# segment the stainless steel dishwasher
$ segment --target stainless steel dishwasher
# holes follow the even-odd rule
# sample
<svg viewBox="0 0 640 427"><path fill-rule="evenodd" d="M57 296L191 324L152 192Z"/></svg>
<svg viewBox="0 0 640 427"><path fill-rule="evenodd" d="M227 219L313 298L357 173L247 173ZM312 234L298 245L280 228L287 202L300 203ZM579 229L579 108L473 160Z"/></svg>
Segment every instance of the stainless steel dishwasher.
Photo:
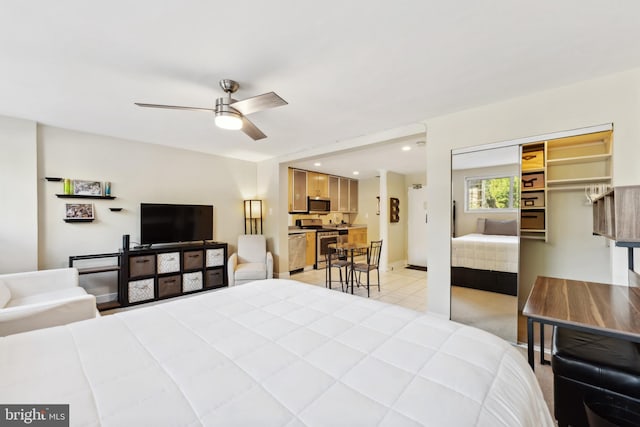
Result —
<svg viewBox="0 0 640 427"><path fill-rule="evenodd" d="M306 262L306 233L295 233L293 234L289 234L288 238L289 258L288 266L290 272L304 269Z"/></svg>

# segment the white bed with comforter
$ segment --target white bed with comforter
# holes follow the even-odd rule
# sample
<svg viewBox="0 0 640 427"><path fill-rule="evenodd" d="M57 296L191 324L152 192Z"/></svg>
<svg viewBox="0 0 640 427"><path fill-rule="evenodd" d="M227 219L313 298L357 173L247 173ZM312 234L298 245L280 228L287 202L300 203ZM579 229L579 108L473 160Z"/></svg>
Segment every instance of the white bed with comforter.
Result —
<svg viewBox="0 0 640 427"><path fill-rule="evenodd" d="M491 235L476 233L472 233L452 239L452 266L481 270L499 271L503 272L518 273L519 247L519 237L508 235Z"/></svg>
<svg viewBox="0 0 640 427"><path fill-rule="evenodd" d="M530 426L554 426L534 375L521 354L506 342L486 332L396 306L289 280L261 281L63 326L0 338L0 403L69 403L71 425L138 426L144 425L307 426Z"/></svg>

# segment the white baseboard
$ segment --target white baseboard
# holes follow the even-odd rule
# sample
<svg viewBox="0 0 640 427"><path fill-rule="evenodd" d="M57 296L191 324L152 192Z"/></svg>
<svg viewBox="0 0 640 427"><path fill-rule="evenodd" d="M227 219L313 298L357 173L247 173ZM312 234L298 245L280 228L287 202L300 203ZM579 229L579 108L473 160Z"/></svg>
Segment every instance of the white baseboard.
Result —
<svg viewBox="0 0 640 427"><path fill-rule="evenodd" d="M400 261L396 261L387 265L387 271L391 271L400 269L405 268L407 264L406 260L402 260Z"/></svg>

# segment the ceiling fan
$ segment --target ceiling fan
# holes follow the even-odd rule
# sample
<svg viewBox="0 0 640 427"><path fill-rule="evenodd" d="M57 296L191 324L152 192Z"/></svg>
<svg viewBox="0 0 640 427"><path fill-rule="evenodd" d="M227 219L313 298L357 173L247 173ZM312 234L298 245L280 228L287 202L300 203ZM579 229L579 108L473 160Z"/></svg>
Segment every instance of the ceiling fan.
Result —
<svg viewBox="0 0 640 427"><path fill-rule="evenodd" d="M142 107L215 112L215 124L219 127L224 129L241 130L254 140L266 139L266 135L244 116L263 110L289 104L274 92L270 92L242 100L235 100L230 96L239 89L239 85L236 81L228 79L224 79L219 82L222 89L228 95L216 99L215 109L183 106L141 103L136 102L135 104Z"/></svg>

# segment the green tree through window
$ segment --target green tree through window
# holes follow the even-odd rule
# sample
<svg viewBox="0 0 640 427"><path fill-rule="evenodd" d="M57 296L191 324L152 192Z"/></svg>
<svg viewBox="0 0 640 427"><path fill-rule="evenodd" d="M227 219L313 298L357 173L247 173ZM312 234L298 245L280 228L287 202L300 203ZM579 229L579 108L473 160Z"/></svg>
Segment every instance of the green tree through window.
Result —
<svg viewBox="0 0 640 427"><path fill-rule="evenodd" d="M518 207L520 198L519 186L519 179L516 175L509 177L486 177L466 178L466 211L481 210L491 210L514 209Z"/></svg>

